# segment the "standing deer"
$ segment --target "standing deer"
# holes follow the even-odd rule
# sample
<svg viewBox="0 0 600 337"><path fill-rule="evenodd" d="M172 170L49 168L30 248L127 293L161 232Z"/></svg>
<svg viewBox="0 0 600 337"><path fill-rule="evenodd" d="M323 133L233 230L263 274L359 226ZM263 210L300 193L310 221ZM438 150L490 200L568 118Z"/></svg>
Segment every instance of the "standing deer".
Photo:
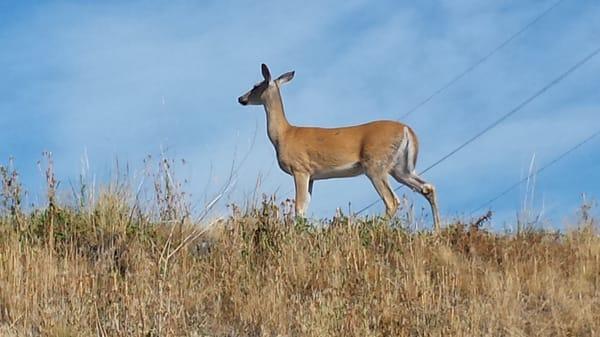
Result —
<svg viewBox="0 0 600 337"><path fill-rule="evenodd" d="M424 196L431 205L435 229L440 230L440 219L437 204L435 188L416 174L415 169L418 151L418 140L413 130L404 124L393 121L377 121L355 126L336 128L299 127L291 125L286 118L279 87L293 79L294 71L286 73L273 80L270 71L266 65L262 64L262 73L264 80L258 83L249 91L237 99L241 105L263 105L267 116L267 128L268 136L275 149L280 169L294 177L296 196L295 211L297 216L303 216L309 204L314 180L357 176L364 173L370 180L385 204L387 217L392 217L397 210L399 202L388 181L388 175Z"/></svg>

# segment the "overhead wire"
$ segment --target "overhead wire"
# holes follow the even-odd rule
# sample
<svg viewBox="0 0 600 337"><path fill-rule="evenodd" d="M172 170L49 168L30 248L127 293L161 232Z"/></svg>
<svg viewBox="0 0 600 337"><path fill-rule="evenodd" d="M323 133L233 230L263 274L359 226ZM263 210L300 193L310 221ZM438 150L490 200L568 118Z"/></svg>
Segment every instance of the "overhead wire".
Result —
<svg viewBox="0 0 600 337"><path fill-rule="evenodd" d="M453 85L486 61L538 22L560 4L564 0L558 0L531 20L527 24L503 41L489 52L444 84L401 116L400 116L399 120L403 120L429 102L435 97L440 94ZM375 205L380 200L377 200L360 210L355 214L359 214L363 212L367 209ZM435 163L430 167L426 168L421 174L426 172L435 166L440 163ZM442 161L446 159L446 155L440 160ZM448 156L454 155L451 153L447 155ZM460 148L455 150L456 152L460 150ZM399 187L394 190L397 191ZM466 143L463 147L467 145Z"/></svg>
<svg viewBox="0 0 600 337"><path fill-rule="evenodd" d="M569 68L519 104L496 120L479 132L439 159L419 173L423 174L437 166L482 136L496 127L508 118L521 110L530 103L563 80L576 70L585 64L600 52L600 47L598 47L577 62ZM354 214L358 215L377 204L381 200L377 199ZM397 191L404 186L402 184L393 190Z"/></svg>
<svg viewBox="0 0 600 337"><path fill-rule="evenodd" d="M545 10L536 16L533 20L529 21L526 25L503 41L489 52L472 64L456 75L436 90L405 113L399 118L401 121L419 109L430 101L436 96L443 92L490 58L534 25L550 12L564 0L558 0Z"/></svg>
<svg viewBox="0 0 600 337"><path fill-rule="evenodd" d="M542 172L555 164L560 161L579 148L589 142L600 134L600 129L599 129L593 133L589 136L584 139L562 153L538 169L512 184L507 188L495 196L471 211L471 215L476 212L490 205L510 192L526 181Z"/></svg>

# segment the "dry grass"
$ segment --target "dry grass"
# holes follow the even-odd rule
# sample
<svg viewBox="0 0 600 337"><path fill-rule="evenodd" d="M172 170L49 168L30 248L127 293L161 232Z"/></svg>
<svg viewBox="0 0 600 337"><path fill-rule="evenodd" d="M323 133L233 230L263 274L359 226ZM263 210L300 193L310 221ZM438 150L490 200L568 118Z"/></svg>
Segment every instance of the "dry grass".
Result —
<svg viewBox="0 0 600 337"><path fill-rule="evenodd" d="M593 220L584 214L578 229L562 234L532 230L516 235L490 233L476 225L454 224L439 234L406 231L396 224L377 219L351 219L340 217L317 226L292 219L287 211L268 201L254 209L243 211L233 208L231 216L202 233L190 222L188 212L159 212L141 211L130 193L108 190L86 208L55 204L25 213L19 207L17 181L5 168L3 214L0 220L0 336L463 336L596 336L600 330L600 241Z"/></svg>

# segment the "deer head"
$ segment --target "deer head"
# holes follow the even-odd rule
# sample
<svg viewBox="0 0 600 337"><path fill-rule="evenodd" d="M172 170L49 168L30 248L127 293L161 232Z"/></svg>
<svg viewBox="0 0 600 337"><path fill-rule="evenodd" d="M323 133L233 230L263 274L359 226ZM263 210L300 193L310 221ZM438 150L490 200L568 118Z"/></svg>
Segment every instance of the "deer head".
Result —
<svg viewBox="0 0 600 337"><path fill-rule="evenodd" d="M261 69L264 80L256 84L246 93L238 98L238 102L243 105L263 105L269 94L275 91L278 91L281 85L290 81L294 76L295 71L288 72L283 74L273 81L272 79L270 71L266 65L262 63Z"/></svg>

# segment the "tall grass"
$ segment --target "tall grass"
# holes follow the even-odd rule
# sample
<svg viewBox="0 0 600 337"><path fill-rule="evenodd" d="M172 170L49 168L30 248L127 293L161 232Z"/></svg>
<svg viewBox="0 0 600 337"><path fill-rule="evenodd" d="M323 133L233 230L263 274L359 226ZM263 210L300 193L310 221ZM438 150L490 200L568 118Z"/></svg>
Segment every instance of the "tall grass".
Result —
<svg viewBox="0 0 600 337"><path fill-rule="evenodd" d="M152 204L140 205L139 191L126 184L111 184L98 190L96 197L77 198L78 202L61 202L56 195L56 181L50 164L47 170L48 192L47 204L23 212L21 205L23 192L16 171L10 166L0 168L2 191L0 226L0 335L5 336L596 336L600 330L600 241L595 220L590 215L588 206L583 207L578 222L568 234L529 229L518 234L496 233L482 229L483 218L474 224L454 223L438 233L408 231L401 221L340 216L319 224L293 218L289 204L280 205L268 198L255 208L241 209L232 205L230 217L214 222L194 220L166 161L161 163L153 182L155 196Z"/></svg>

